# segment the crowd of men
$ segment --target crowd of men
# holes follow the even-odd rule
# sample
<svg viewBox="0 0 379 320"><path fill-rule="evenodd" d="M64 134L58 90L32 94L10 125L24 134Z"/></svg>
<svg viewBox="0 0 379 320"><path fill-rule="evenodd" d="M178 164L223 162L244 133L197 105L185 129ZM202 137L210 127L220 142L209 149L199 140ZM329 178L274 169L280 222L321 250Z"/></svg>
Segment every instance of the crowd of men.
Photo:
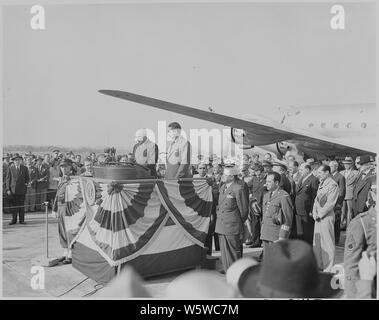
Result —
<svg viewBox="0 0 379 320"><path fill-rule="evenodd" d="M168 127L168 148L166 152L166 163L164 167L158 164L158 146L149 140L144 129L138 130L135 137L136 143L132 152L126 155L116 156L115 148L106 148L103 154L98 155L91 153L82 164L81 156L70 153L64 154L57 150L42 157L29 154L24 155L4 155L3 160L3 208L12 208L13 218L10 224L15 224L19 214L19 222L24 223L24 210L30 212L41 210L43 202L54 200L60 175L59 163L65 159L70 159L73 170L72 174L92 176L92 166L107 163L135 163L148 167L152 176L165 179L196 178L204 178L212 186L213 202L209 231L205 244L208 251L208 256L212 256L212 243L221 253L221 259L224 273L238 260L243 257L243 245L250 247L263 247L260 261L276 242L291 239L300 239L312 247L320 271L331 272L335 263L336 247L340 241L341 230L347 230L345 249L345 284L348 296L353 298L357 294L356 283L359 279L358 264L364 251L376 257L376 230L372 221L376 219L375 203L376 199L376 161L369 154L354 158L348 156L341 161L333 160L316 161L312 159L299 163L294 156L289 154L281 160L275 159L268 152L261 161L258 154L250 156L244 154L241 165L220 163L214 163L212 159L195 165L191 164L191 145L181 134L181 125L173 121Z"/></svg>

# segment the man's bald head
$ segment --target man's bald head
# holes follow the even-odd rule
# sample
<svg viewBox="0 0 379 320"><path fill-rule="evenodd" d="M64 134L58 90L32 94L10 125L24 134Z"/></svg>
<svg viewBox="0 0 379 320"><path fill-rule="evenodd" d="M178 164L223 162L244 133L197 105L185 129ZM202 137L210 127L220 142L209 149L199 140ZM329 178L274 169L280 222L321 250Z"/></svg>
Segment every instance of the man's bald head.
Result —
<svg viewBox="0 0 379 320"><path fill-rule="evenodd" d="M147 133L146 129L142 128L136 131L135 138L136 142L141 142L145 141L147 137Z"/></svg>

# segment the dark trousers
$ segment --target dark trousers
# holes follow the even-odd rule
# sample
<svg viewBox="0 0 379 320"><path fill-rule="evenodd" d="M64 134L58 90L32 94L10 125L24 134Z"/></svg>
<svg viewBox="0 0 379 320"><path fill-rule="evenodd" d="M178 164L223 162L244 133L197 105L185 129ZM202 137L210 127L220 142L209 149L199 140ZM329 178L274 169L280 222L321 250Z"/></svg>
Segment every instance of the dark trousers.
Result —
<svg viewBox="0 0 379 320"><path fill-rule="evenodd" d="M252 236L252 245L255 246L260 246L261 244L260 236L261 226L261 217L253 214L251 214L251 218Z"/></svg>
<svg viewBox="0 0 379 320"><path fill-rule="evenodd" d="M338 244L340 239L341 225L342 206L342 204L337 204L334 209L335 217L334 231L335 235L335 242L336 246Z"/></svg>
<svg viewBox="0 0 379 320"><path fill-rule="evenodd" d="M220 248L219 247L219 240L217 234L215 234L215 228L217 216L216 211L216 204L213 204L212 207L211 215L211 219L207 236L205 241L205 245L207 249L207 253L208 255L212 255L212 239L214 239L215 245L215 249L217 252Z"/></svg>
<svg viewBox="0 0 379 320"><path fill-rule="evenodd" d="M25 208L24 209L25 199L25 194L15 194L11 196L9 200L11 207L15 207L11 209L12 213L12 222L15 223L17 222L17 217L19 217L19 222L24 222Z"/></svg>
<svg viewBox="0 0 379 320"><path fill-rule="evenodd" d="M308 243L312 246L313 246L314 225L314 221L312 217L306 214L304 215L298 215L296 214L294 219L296 228L296 238L304 241Z"/></svg>
<svg viewBox="0 0 379 320"><path fill-rule="evenodd" d="M10 207L9 200L9 198L7 194L3 193L3 213L10 213L11 210L7 207Z"/></svg>
<svg viewBox="0 0 379 320"><path fill-rule="evenodd" d="M240 235L223 235L219 234L220 247L221 255L221 259L224 271L226 272L230 266L231 265L237 260L241 258L242 258L243 252L243 247Z"/></svg>

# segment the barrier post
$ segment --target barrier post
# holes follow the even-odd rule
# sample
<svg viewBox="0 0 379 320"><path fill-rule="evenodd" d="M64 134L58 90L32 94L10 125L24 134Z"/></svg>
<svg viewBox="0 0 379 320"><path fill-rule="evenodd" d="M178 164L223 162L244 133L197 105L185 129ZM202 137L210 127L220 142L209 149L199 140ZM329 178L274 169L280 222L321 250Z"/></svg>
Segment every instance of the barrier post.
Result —
<svg viewBox="0 0 379 320"><path fill-rule="evenodd" d="M56 265L60 262L58 258L49 258L49 235L48 222L49 224L48 217L48 202L44 202L45 208L45 222L46 242L46 251L45 255L36 258L32 260L32 264L35 265L46 267L51 267Z"/></svg>

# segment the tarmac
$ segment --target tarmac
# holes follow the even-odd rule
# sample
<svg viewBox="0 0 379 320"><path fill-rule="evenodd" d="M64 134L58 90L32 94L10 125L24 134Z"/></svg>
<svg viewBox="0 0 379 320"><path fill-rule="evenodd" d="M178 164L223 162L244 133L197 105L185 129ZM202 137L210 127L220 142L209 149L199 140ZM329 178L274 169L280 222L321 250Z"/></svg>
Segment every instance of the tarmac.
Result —
<svg viewBox="0 0 379 320"><path fill-rule="evenodd" d="M32 267L32 261L37 258L46 255L46 232L45 213L27 213L25 217L26 225L8 225L11 219L11 214L3 214L3 261L3 298L26 298L53 299L57 298L70 299L96 297L101 290L102 286L88 278L70 265L60 264L56 266L42 269L45 274L44 283L39 286L32 286L32 279L36 272ZM164 298L166 288L170 282L185 271L163 275L145 280L146 287L154 298ZM59 243L57 219L49 215L49 243L49 257L59 257L63 254ZM244 248L244 257L258 257L261 252L261 248ZM337 246L336 255L336 263L342 264L343 258L343 246ZM217 270L221 270L220 253L214 251L213 256L218 258L216 262L214 272L220 275ZM345 243L345 232L342 231L340 244Z"/></svg>

